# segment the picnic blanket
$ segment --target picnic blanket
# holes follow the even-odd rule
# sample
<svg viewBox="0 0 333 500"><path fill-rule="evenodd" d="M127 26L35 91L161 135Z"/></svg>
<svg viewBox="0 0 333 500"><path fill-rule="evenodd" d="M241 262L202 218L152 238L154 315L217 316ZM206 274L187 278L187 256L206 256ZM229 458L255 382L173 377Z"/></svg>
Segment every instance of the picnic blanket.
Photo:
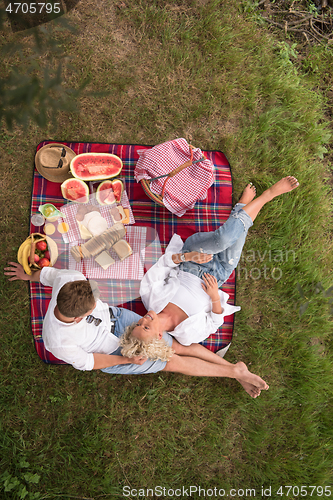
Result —
<svg viewBox="0 0 333 500"><path fill-rule="evenodd" d="M165 208L157 205L145 195L142 186L134 179L134 169L139 157L138 150L149 149L153 146L66 142L58 141L43 141L37 146L37 150L48 143L59 142L68 146L78 154L90 152L115 154L122 159L124 166L120 176L125 182L127 195L131 205L136 226L147 227L157 231L163 253L174 232L180 235L183 240L198 231L213 231L228 219L232 206L232 178L229 164L225 155L219 151L202 151L213 162L215 170L215 182L210 188L206 199L198 202L181 217L177 217ZM45 349L42 336L42 324L50 299L52 289L38 283L30 282L31 325L35 346L38 354L44 362L49 363L64 364ZM39 205L49 202L60 208L66 202L61 195L60 184L47 181L34 168L31 204L31 213L37 213ZM225 317L224 325L201 344L214 352L228 345L232 339L234 315ZM236 276L234 272L227 282L223 285L222 290L229 294L229 303L235 305L235 292ZM119 298L118 305L132 310L142 315L146 312L139 297L123 304ZM62 254L59 258L64 260L64 267L68 255ZM37 229L32 225L29 232L33 232Z"/></svg>

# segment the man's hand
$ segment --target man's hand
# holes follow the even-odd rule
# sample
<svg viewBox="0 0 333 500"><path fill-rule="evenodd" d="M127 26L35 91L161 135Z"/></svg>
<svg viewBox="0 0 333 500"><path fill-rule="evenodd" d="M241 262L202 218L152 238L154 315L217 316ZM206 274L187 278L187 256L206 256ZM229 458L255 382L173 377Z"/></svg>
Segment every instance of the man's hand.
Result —
<svg viewBox="0 0 333 500"><path fill-rule="evenodd" d="M7 263L13 267L10 267L4 268L4 271L8 271L3 273L8 276L13 276L8 280L11 281L18 280L29 281L31 277L27 274L25 272L22 265L18 263L11 262Z"/></svg>
<svg viewBox="0 0 333 500"><path fill-rule="evenodd" d="M140 356L135 356L131 358L127 357L128 363L140 365L144 364L145 362L149 358L147 358Z"/></svg>
<svg viewBox="0 0 333 500"><path fill-rule="evenodd" d="M196 251L191 251L193 252L186 252L184 253L185 261L186 262L192 261L198 264L201 264L206 263L212 260L213 256L212 254L208 254ZM172 259L175 264L180 264L180 263L184 262L181 258L182 254L183 253L178 253L180 254L174 254L172 255Z"/></svg>

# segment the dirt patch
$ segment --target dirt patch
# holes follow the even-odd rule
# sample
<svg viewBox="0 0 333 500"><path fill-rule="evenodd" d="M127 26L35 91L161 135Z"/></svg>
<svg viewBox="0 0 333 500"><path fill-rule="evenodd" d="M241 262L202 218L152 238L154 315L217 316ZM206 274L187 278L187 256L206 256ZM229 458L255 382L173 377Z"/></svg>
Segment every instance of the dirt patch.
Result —
<svg viewBox="0 0 333 500"><path fill-rule="evenodd" d="M316 338L311 338L310 343L311 346L318 346L317 349L318 355L320 356L324 356L325 354L325 345L322 339Z"/></svg>
<svg viewBox="0 0 333 500"><path fill-rule="evenodd" d="M89 1L81 2L70 12L69 19L78 27L78 33L75 39L75 44L81 44L84 53L89 52L91 57L93 55L96 71L102 62L117 59L122 59L128 56L135 49L136 41L134 34L124 22L120 22L117 14L118 8L116 5L105 0L98 3L98 12L96 9L96 2ZM93 30L91 29L92 21L94 26Z"/></svg>

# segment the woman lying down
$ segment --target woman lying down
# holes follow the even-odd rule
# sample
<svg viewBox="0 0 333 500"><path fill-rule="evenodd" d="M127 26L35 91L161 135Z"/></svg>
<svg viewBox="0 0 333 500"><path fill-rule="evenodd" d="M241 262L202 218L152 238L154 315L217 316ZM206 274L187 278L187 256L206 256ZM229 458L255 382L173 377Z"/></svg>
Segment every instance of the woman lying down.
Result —
<svg viewBox="0 0 333 500"><path fill-rule="evenodd" d="M121 340L122 354L129 357L142 355L148 358L170 360L173 352L171 348L163 339L163 332L168 332L181 344L185 346L203 341L223 324L224 317L241 309L227 304L228 295L219 289L236 267L239 261L248 230L252 225L261 208L272 199L297 187L299 183L294 177L288 176L277 182L256 199L255 187L251 184L247 185L239 201L233 209L227 221L214 232L199 232L189 237L184 244L178 235L173 236L164 254L159 260L146 274L141 282L140 293L144 305L148 311L146 315L128 328Z"/></svg>

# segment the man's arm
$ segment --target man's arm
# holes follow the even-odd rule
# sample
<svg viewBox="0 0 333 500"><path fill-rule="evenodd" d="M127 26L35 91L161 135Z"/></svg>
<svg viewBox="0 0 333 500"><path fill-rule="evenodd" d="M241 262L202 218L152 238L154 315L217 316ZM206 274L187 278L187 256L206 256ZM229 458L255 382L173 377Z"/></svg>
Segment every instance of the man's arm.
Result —
<svg viewBox="0 0 333 500"><path fill-rule="evenodd" d="M12 262L7 263L13 267L10 267L4 268L4 271L8 271L3 273L8 276L13 276L8 280L11 281L18 280L27 281L40 282L40 276L41 270L33 272L31 275L26 274L21 264Z"/></svg>
<svg viewBox="0 0 333 500"><path fill-rule="evenodd" d="M94 364L93 369L101 369L106 368L112 366L124 364L136 364L141 365L148 359L141 356L137 356L132 358L116 355L103 354L99 353L93 353L94 359Z"/></svg>

